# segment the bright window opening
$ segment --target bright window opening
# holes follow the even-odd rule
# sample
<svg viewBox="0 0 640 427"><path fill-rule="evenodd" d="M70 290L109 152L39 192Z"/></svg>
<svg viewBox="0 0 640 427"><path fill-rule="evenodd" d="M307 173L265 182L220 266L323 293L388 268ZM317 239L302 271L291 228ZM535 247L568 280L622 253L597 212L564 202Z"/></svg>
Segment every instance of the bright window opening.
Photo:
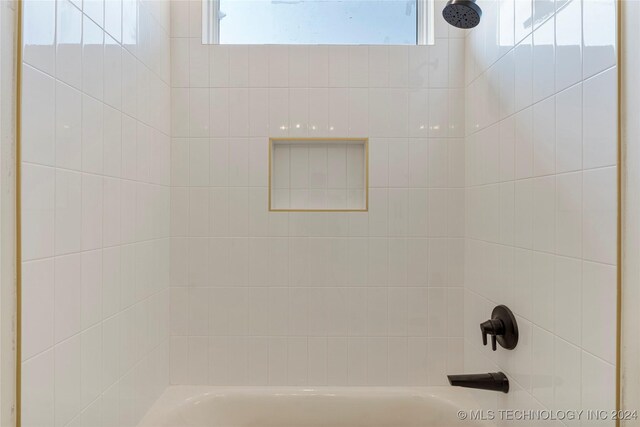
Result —
<svg viewBox="0 0 640 427"><path fill-rule="evenodd" d="M433 27L430 23L433 18L433 0L203 0L203 44L271 44L334 45L338 44L397 45L421 45L433 43Z"/></svg>

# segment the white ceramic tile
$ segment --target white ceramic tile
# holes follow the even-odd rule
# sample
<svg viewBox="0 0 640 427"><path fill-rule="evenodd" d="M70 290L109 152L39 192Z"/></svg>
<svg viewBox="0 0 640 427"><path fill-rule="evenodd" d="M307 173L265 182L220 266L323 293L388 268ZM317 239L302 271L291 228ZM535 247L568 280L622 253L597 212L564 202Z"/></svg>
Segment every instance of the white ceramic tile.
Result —
<svg viewBox="0 0 640 427"><path fill-rule="evenodd" d="M554 403L554 384L553 380L554 364L554 338L552 334L535 326L533 329L532 346L533 351L532 358L533 362L531 386L533 396L537 398L545 407L552 407Z"/></svg>
<svg viewBox="0 0 640 427"><path fill-rule="evenodd" d="M532 211L533 205L533 184L532 180L515 181L515 209L514 214L515 226L514 241L517 247L531 248L533 236L533 215Z"/></svg>
<svg viewBox="0 0 640 427"><path fill-rule="evenodd" d="M278 337L270 337L269 341L268 358L269 362L268 373L268 378L269 384L283 384L287 382L287 368L286 364L287 350L287 343L286 338Z"/></svg>
<svg viewBox="0 0 640 427"><path fill-rule="evenodd" d="M49 348L54 344L54 263L52 259L27 262L23 267L23 306L29 308L23 312L23 361Z"/></svg>
<svg viewBox="0 0 640 427"><path fill-rule="evenodd" d="M578 84L557 94L555 98L556 102L555 110L556 114L555 122L556 150L556 169L557 173L579 170L582 166L583 134L582 118L583 120L582 105L582 84Z"/></svg>
<svg viewBox="0 0 640 427"><path fill-rule="evenodd" d="M355 286L377 284L426 286L429 281L443 285L452 279L455 269L440 266L457 260L462 271L464 247L455 252L446 237L464 231L462 216L465 189L455 193L439 187L463 187L463 179L475 184L525 178L554 171L539 167L536 137L547 132L536 132L533 107L512 123L513 133L496 126L474 140L473 152L467 152L467 166L453 173L466 152L463 141L437 140L438 149L429 153L426 141L411 138L423 111L403 87L428 87L430 70L431 85L443 89L447 100L430 105L450 105L433 116L435 124L447 123L447 136L463 136L451 132L451 113L464 105L453 106L454 94L445 88L461 78L457 43L446 40L448 27L441 24L437 47L249 47L209 46L209 99L205 116L191 98L192 89L173 91L172 134L183 137L206 121L214 138L205 160L188 149L194 140L172 141L172 214L176 233L215 233L216 239L185 239L171 243L172 252L191 252L175 258L172 285L224 286L253 284L247 291L246 327L252 338L241 337L243 320L229 316L214 325L233 329L231 336L175 338L171 350L173 378L181 382L210 381L214 383L289 384L423 384L442 381L444 372L459 365L456 357L447 362L447 352L460 352L461 345L442 336L426 339L427 333L438 334L438 323L449 320L459 294L437 290L431 303L425 288L408 288L406 298L383 288L353 288L349 298L338 293L339 287L313 288L308 321L292 322L290 307L294 300L286 280L295 285L349 284ZM369 214L342 216L267 213L267 136L296 135L293 125L306 119L309 132L318 136L370 134L371 201ZM534 213L548 220L550 203L560 212L559 196L548 195L550 186L535 187L531 181L521 181L503 193L497 185L478 192L478 198L467 198L480 219L468 223L483 238L547 250L550 238L560 248L565 241L573 257L574 236L550 232ZM492 71L472 85L477 94L487 94L464 120L482 127L531 105L533 97L532 38L522 51L514 51L514 66L504 65L505 74L514 76L512 96L502 72ZM488 31L471 32L466 49L482 48L482 56L466 62L475 78L506 51ZM533 286L533 259L519 256L517 281L529 287L515 290L517 313L530 318L545 304L534 303ZM172 33L176 36L199 38L199 4L172 6ZM530 391L532 357L528 322L522 319L522 346L509 364L518 382ZM126 150L123 120L123 173L128 169L125 159L134 159L133 179L148 168L153 134L144 130L140 149ZM539 21L542 2L516 2L516 42L522 39ZM188 176L202 176L202 163L208 163L210 180L193 182L205 190L207 202L189 207L188 196ZM576 171L574 138L553 156L559 171ZM149 214L147 186L123 190L122 210L130 200ZM122 236L150 234L150 226L131 222L125 210L122 221ZM508 269L504 254L485 244L483 259ZM125 276L131 276L127 252L123 251L123 301L133 301ZM504 204L512 204L515 230L500 226ZM123 105L126 115L137 116L139 108L131 109L123 75ZM307 89L308 114L299 109L305 105L289 88ZM124 5L127 38L132 34L131 5ZM491 282L497 273L488 264L482 281ZM328 173L328 180L347 181L346 173ZM331 336L323 337L289 336L299 326L298 332ZM559 105L556 120L573 121ZM418 338L386 337L403 333L404 314L407 332ZM349 261L340 268L333 254L340 253ZM165 188L157 189L158 207L164 203ZM486 5L488 23L499 7ZM317 180L323 182L320 162L313 167ZM574 191L575 177L568 178L566 191ZM484 282L480 293L497 294ZM210 314L208 308L193 310L200 317ZM387 292L387 310L382 310L382 292ZM254 136L255 140L228 139L229 134L239 137ZM149 13L143 5L138 19L147 19ZM438 187L425 191L430 176ZM329 307L336 317L322 321ZM132 53L141 51L143 46L128 45ZM141 23L140 42L148 42ZM445 248L458 256L439 256ZM185 72L196 75L202 70L189 67ZM349 300L345 307L327 301ZM385 334L366 340L367 332ZM333 168L340 171L339 157L334 158ZM147 58L141 57L136 66L145 67ZM246 96L237 88L251 87ZM108 169L105 141L104 172ZM284 238L260 241L276 234ZM497 86L501 101L491 93ZM499 13L509 16L508 4ZM209 361L221 361L210 370ZM409 305L403 315L402 300ZM535 199L545 202L536 209ZM336 239L347 235L361 238ZM141 107L140 115L151 115ZM155 77L146 70L140 75ZM194 332L207 333L198 326Z"/></svg>
<svg viewBox="0 0 640 427"><path fill-rule="evenodd" d="M289 134L292 136L306 136L309 128L308 122L309 112L309 105L308 90L306 89L295 88L289 90L289 116L290 130Z"/></svg>
<svg viewBox="0 0 640 427"><path fill-rule="evenodd" d="M95 249L101 247L103 236L103 179L98 176L86 174L82 176L82 192L81 196L82 202L82 250Z"/></svg>
<svg viewBox="0 0 640 427"><path fill-rule="evenodd" d="M433 88L448 87L449 69L449 40L444 38L438 38L433 46L430 46L429 53L429 87Z"/></svg>
<svg viewBox="0 0 640 427"><path fill-rule="evenodd" d="M229 55L230 47L223 45L216 46L212 46L209 57L210 61L209 69L210 73L210 87L227 87L229 83L230 63L230 53ZM268 65L265 61L264 66Z"/></svg>
<svg viewBox="0 0 640 427"><path fill-rule="evenodd" d="M204 88L189 89L189 136L194 137L205 137L209 136L210 127L209 116L209 90Z"/></svg>
<svg viewBox="0 0 640 427"><path fill-rule="evenodd" d="M555 173L556 169L555 161L556 159L556 145L555 122L556 116L554 98L548 98L533 106L533 176L549 175Z"/></svg>
<svg viewBox="0 0 640 427"><path fill-rule="evenodd" d="M22 373L22 422L26 425L30 426L47 425L53 425L54 419L55 380L54 361L54 351L51 349L40 354L23 364Z"/></svg>
<svg viewBox="0 0 640 427"><path fill-rule="evenodd" d="M533 117L532 108L529 108L516 114L515 121L515 174L516 178L526 178L532 176L533 172Z"/></svg>
<svg viewBox="0 0 640 427"><path fill-rule="evenodd" d="M462 38L457 39L453 38L449 38L449 47L448 58L449 76L448 87L453 88L460 88L464 87L465 63L464 39Z"/></svg>
<svg viewBox="0 0 640 427"><path fill-rule="evenodd" d="M408 161L408 144L403 141L395 141L389 144L388 148L389 186L392 187L406 187L408 183L408 175L407 171Z"/></svg>
<svg viewBox="0 0 640 427"><path fill-rule="evenodd" d="M189 93L187 89L173 89L171 96L172 100L171 111L171 130L172 136L183 137L189 137L189 118L188 114L189 110ZM213 96L213 90L212 93L212 101L219 98Z"/></svg>
<svg viewBox="0 0 640 427"><path fill-rule="evenodd" d="M329 70L328 81L330 87L344 87L348 85L349 76L348 55L349 54L348 47L344 46L329 46L328 51L328 59L329 63L328 72Z"/></svg>
<svg viewBox="0 0 640 427"><path fill-rule="evenodd" d="M409 75L409 87L428 87L428 78L429 72L428 63L429 51L426 46L409 47L409 63L408 67Z"/></svg>
<svg viewBox="0 0 640 427"><path fill-rule="evenodd" d="M55 174L54 169L46 167L26 164L22 169L22 180L25 190L22 195L22 209L23 213L22 232L22 247L24 260L48 257L54 255L54 217L55 199L54 178Z"/></svg>
<svg viewBox="0 0 640 427"><path fill-rule="evenodd" d="M388 342L386 337L373 337L367 339L367 382L371 385L386 385L388 382Z"/></svg>
<svg viewBox="0 0 640 427"><path fill-rule="evenodd" d="M23 195L24 224L37 233L38 251L32 254L30 233L25 230L23 260L59 255L49 260L54 269L50 273L52 317L49 322L56 348L41 354L51 356L50 378L55 380L40 397L51 391L50 400L42 399L43 415L55 406L44 424L68 425L98 425L103 409L118 407L116 382L126 372L132 372L123 379L124 387L134 390L133 363L137 357L150 361L160 374L153 382L143 373L134 389L156 396L168 380L168 368L160 355L165 347L160 346L163 326L141 329L141 318L162 326L163 315L160 309L166 297L161 294L120 315L118 311L167 288L169 269L155 266L168 265L169 245L158 238L168 235L168 187L150 187L151 182L169 184L169 86L169 35L165 32L168 7L141 7L134 1L74 2L43 3L38 18L26 14L25 29L40 23L40 59L31 65L45 67L47 49L59 58L46 72L56 76L54 98L41 102L40 125L48 125L46 110L54 112L52 129L40 139L40 156L55 153L53 162L31 157L25 152L25 161L53 165L60 169L50 169L24 164L23 184L29 186ZM133 412L114 423L135 424L149 402L138 402ZM52 17L57 32L48 49L46 16ZM121 231L126 243L147 242L138 246L119 247ZM42 143L54 137L56 151L48 151ZM122 351L102 352L103 344ZM103 356L118 363L105 364L103 377ZM29 423L31 413L28 409L24 419ZM46 344L38 332L33 337ZM26 58L35 50L26 48ZM112 246L103 255L102 246ZM110 327L101 327L104 318ZM125 49L119 44L123 38L123 26ZM38 198L37 204L32 201L31 194ZM41 315L49 313L43 305Z"/></svg>
<svg viewBox="0 0 640 427"><path fill-rule="evenodd" d="M189 174L188 181L191 186L205 186L209 184L210 168L209 162L210 158L209 150L210 148L209 140L204 138L198 138L189 140L188 147L189 158L188 167ZM188 143L184 143L185 146Z"/></svg>
<svg viewBox="0 0 640 427"><path fill-rule="evenodd" d="M369 50L368 46L350 46L348 53L349 58L348 62L349 70L349 87L364 87L368 86L369 80Z"/></svg>
<svg viewBox="0 0 640 427"><path fill-rule="evenodd" d="M389 84L389 71L390 65L389 50L388 46L370 46L369 49L368 79L369 77L368 85L371 87L387 87Z"/></svg>
<svg viewBox="0 0 640 427"><path fill-rule="evenodd" d="M210 118L209 123L211 128L210 131L211 136L216 137L229 136L229 91L226 89L214 89L216 88L210 90ZM184 120L188 120L186 116Z"/></svg>
<svg viewBox="0 0 640 427"><path fill-rule="evenodd" d="M614 264L616 259L616 200L617 196L616 185L616 167L602 168L583 172L583 220L582 224L583 258L594 261Z"/></svg>
<svg viewBox="0 0 640 427"><path fill-rule="evenodd" d="M537 324L549 331L554 331L555 320L554 319L554 287L555 273L554 258L552 255L538 252L533 252L532 257L532 281L533 307L532 320Z"/></svg>
<svg viewBox="0 0 640 427"><path fill-rule="evenodd" d="M44 1L33 0L25 3L24 12L24 19L29 22L33 22L33 25L27 26L24 30L24 61L29 64L49 74L53 74L55 68L56 56L55 47L56 13L55 3Z"/></svg>
<svg viewBox="0 0 640 427"><path fill-rule="evenodd" d="M329 119L329 92L327 88L316 88L318 89L311 88L308 93L309 99L309 111L308 116L309 122L309 126L308 130L310 135L325 135L328 133Z"/></svg>
<svg viewBox="0 0 640 427"><path fill-rule="evenodd" d="M588 409L599 408L611 408L615 406L615 367L588 353L583 351L581 363L581 402L582 408ZM614 423L609 421L605 421L602 425L610 425Z"/></svg>
<svg viewBox="0 0 640 427"><path fill-rule="evenodd" d="M388 93L388 103L386 106L386 112L388 119L388 128L389 136L406 135L408 131L408 89L390 89Z"/></svg>
<svg viewBox="0 0 640 427"><path fill-rule="evenodd" d="M617 145L616 141L617 135L617 93L616 89L617 75L616 69L612 69L583 82L583 165L584 169L605 166L616 165Z"/></svg>
<svg viewBox="0 0 640 427"><path fill-rule="evenodd" d="M56 172L56 177L55 182L56 186L55 233L55 250L56 254L64 254L79 251L81 247L81 176L79 173L64 171L61 170Z"/></svg>
<svg viewBox="0 0 640 427"><path fill-rule="evenodd" d="M119 311L120 301L120 290L122 275L120 261L121 252L119 247L103 249L102 290L102 304L103 319L109 318Z"/></svg>
<svg viewBox="0 0 640 427"><path fill-rule="evenodd" d="M171 38L171 81L172 87L189 87L189 47L190 39L186 38Z"/></svg>
<svg viewBox="0 0 640 427"><path fill-rule="evenodd" d="M81 307L82 295L81 273L80 269L81 257L78 255L70 255L56 258L55 265L55 303L55 338L57 343L77 333L81 330Z"/></svg>
<svg viewBox="0 0 640 427"><path fill-rule="evenodd" d="M269 69L269 62L268 49L266 49L262 46L249 46L249 87L268 87L269 73L264 71ZM223 48L223 46L219 46L213 50Z"/></svg>
<svg viewBox="0 0 640 427"><path fill-rule="evenodd" d="M368 122L369 118L368 109L369 105L368 92L366 89L349 89L349 110L348 114L349 120L349 135L355 137L369 134L368 133L369 124Z"/></svg>
<svg viewBox="0 0 640 427"><path fill-rule="evenodd" d="M554 347L554 392L555 408L568 407L580 407L581 377L580 349L565 341L559 338L555 338Z"/></svg>
<svg viewBox="0 0 640 427"><path fill-rule="evenodd" d="M309 47L304 45L295 45L293 46L289 46L289 87L309 87Z"/></svg>
<svg viewBox="0 0 640 427"><path fill-rule="evenodd" d="M81 387L81 343L80 336L75 336L57 346L55 350L55 425L58 426L66 425L82 408Z"/></svg>
<svg viewBox="0 0 640 427"><path fill-rule="evenodd" d="M103 104L88 95L82 95L82 169L84 172L97 173L102 173L103 169L103 158L104 154L103 141L104 124L103 119Z"/></svg>
<svg viewBox="0 0 640 427"><path fill-rule="evenodd" d="M111 35L111 37L120 43L122 40L122 3L118 0L104 0L104 30Z"/></svg>
<svg viewBox="0 0 640 427"><path fill-rule="evenodd" d="M408 77L409 63L409 46L397 46L397 47L389 51L389 85L392 87L408 87L409 85ZM370 63L371 65L371 58Z"/></svg>
<svg viewBox="0 0 640 427"><path fill-rule="evenodd" d="M520 1L515 2L515 42L517 43L523 39L527 35L531 33L533 25L533 2L528 0Z"/></svg>
<svg viewBox="0 0 640 427"><path fill-rule="evenodd" d="M132 72L138 68L138 61L130 52L125 49L121 50L122 66L122 70L131 70L131 72L122 72L122 110L133 117L136 117L138 113L137 98L137 72ZM172 110L174 107L172 104Z"/></svg>
<svg viewBox="0 0 640 427"><path fill-rule="evenodd" d="M51 75L55 67L55 44L56 12L55 3L43 1L30 1L25 3L24 14L24 61L29 64Z"/></svg>
<svg viewBox="0 0 640 427"><path fill-rule="evenodd" d="M515 117L510 117L500 122L499 128L500 152L500 180L513 180L515 173L515 165L514 161L515 157Z"/></svg>
<svg viewBox="0 0 640 427"><path fill-rule="evenodd" d="M86 407L102 394L102 327L98 325L82 333L80 338L81 344L81 397L82 405Z"/></svg>
<svg viewBox="0 0 640 427"><path fill-rule="evenodd" d="M408 337L408 376L411 385L427 385L428 355L428 348L427 339L422 337Z"/></svg>
<svg viewBox="0 0 640 427"><path fill-rule="evenodd" d="M556 249L558 254L576 257L580 257L582 253L582 178L581 173L577 172L568 174L558 175L556 179L556 216L557 220L556 237Z"/></svg>
<svg viewBox="0 0 640 427"><path fill-rule="evenodd" d="M197 337L188 337L188 375L190 380L189 384L204 384L206 381L208 370L208 338L199 336Z"/></svg>
<svg viewBox="0 0 640 427"><path fill-rule="evenodd" d="M583 78L587 78L616 64L616 2L609 0L598 0L594 1L584 0L583 3Z"/></svg>
<svg viewBox="0 0 640 427"><path fill-rule="evenodd" d="M249 90L249 108L248 112L249 120L249 134L252 136L264 136L268 134L268 120L269 116L268 107L268 90L263 88L253 88Z"/></svg>
<svg viewBox="0 0 640 427"><path fill-rule="evenodd" d="M229 92L229 130L231 136L249 136L249 121L248 117L249 107L249 93L247 89L231 89Z"/></svg>
<svg viewBox="0 0 640 427"><path fill-rule="evenodd" d="M615 68L615 3L606 2L528 0L488 5L485 9L487 21L499 28L498 34L479 27L468 34L465 45L466 113L465 167L466 189L466 225L465 286L473 292L466 293L465 318L478 317L465 323L465 335L475 336L475 328L496 299L504 301L517 313L521 335L518 347L506 357L490 354L487 361L502 368L520 384L521 406L546 407L608 405L594 390L612 389L612 352L615 346L609 341L616 331L609 318L615 312L614 291L603 296L601 288L615 273L615 238L613 206L616 202L615 166L616 148L611 142L617 133L611 121L616 117ZM482 369L480 364L465 341L465 368ZM510 49L509 34L515 22L514 49ZM588 315L598 300L600 317ZM499 399L498 407L514 405ZM598 373L589 378L589 369ZM600 326L585 326L596 321ZM500 187L491 184L502 180Z"/></svg>
<svg viewBox="0 0 640 427"><path fill-rule="evenodd" d="M90 251L82 253L81 258L81 321L83 330L89 328L102 320L102 276L103 268L102 251Z"/></svg>
<svg viewBox="0 0 640 427"><path fill-rule="evenodd" d="M273 45L268 47L269 69L269 86L274 87L287 87L289 83L289 50L288 46L280 45Z"/></svg>
<svg viewBox="0 0 640 427"><path fill-rule="evenodd" d="M103 98L104 64L104 32L99 26L85 15L82 26L82 88L83 92L100 100Z"/></svg>
<svg viewBox="0 0 640 427"><path fill-rule="evenodd" d="M615 336L611 333L615 328L615 271L616 267L588 262L583 262L582 311L583 327L582 340L582 348L602 358L611 364L615 362Z"/></svg>
<svg viewBox="0 0 640 427"><path fill-rule="evenodd" d="M556 86L556 90L559 91L576 83L582 79L582 37L581 10L582 0L568 2L563 8L559 10L556 16L556 26L555 30L556 48L555 74Z"/></svg>
<svg viewBox="0 0 640 427"><path fill-rule="evenodd" d="M104 16L104 0L84 0L82 7L85 14L101 27L103 26Z"/></svg>
<svg viewBox="0 0 640 427"><path fill-rule="evenodd" d="M532 218L533 220L533 249L546 252L555 252L556 246L555 240L556 236L557 219L556 216L556 178L553 176L537 178L532 180L533 206Z"/></svg>
<svg viewBox="0 0 640 427"><path fill-rule="evenodd" d="M56 53L56 67L55 74L57 78L74 87L80 89L82 84L82 12L69 1L57 2ZM41 8L42 12L46 11L46 8ZM25 49L25 55L28 53Z"/></svg>
<svg viewBox="0 0 640 427"><path fill-rule="evenodd" d="M515 72L515 109L518 111L531 104L533 97L533 38L529 36L517 45L514 50ZM517 5L529 3L526 1L517 1ZM516 7L516 13L519 10ZM516 23L516 29L519 27Z"/></svg>
<svg viewBox="0 0 640 427"><path fill-rule="evenodd" d="M316 46L309 46L308 59L309 87L328 87L329 71L329 47L320 45Z"/></svg>
<svg viewBox="0 0 640 427"><path fill-rule="evenodd" d="M189 39L188 63L189 81L189 87L207 87L209 82L209 46L202 44L200 37Z"/></svg>
<svg viewBox="0 0 640 427"><path fill-rule="evenodd" d="M554 18L548 20L533 32L533 101L535 102L543 99L553 94L555 90L555 39ZM536 4L541 1L537 0Z"/></svg>
<svg viewBox="0 0 640 427"><path fill-rule="evenodd" d="M347 89L337 88L339 89L331 88L329 90L329 100L328 104L329 108L328 124L329 128L329 135L344 135L348 133L348 123L349 93Z"/></svg>
<svg viewBox="0 0 640 427"><path fill-rule="evenodd" d="M273 136L284 136L288 135L289 125L289 101L288 90L284 89L269 89L269 133Z"/></svg>
<svg viewBox="0 0 640 427"><path fill-rule="evenodd" d="M23 117L22 136L22 153L24 161L46 165L54 165L54 154L55 146L54 142L55 112L55 81L50 77L26 65L24 72L22 113Z"/></svg>

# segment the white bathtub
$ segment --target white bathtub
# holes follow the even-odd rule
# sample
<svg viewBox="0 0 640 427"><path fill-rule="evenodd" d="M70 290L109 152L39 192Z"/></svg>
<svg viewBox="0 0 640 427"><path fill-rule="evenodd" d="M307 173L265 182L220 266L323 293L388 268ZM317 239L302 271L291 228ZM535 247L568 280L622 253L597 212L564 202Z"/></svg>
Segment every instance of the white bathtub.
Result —
<svg viewBox="0 0 640 427"><path fill-rule="evenodd" d="M345 427L363 426L388 427L416 427L493 426L483 422L458 419L458 411L475 410L479 408L465 389L446 387L316 387L220 387L172 386L167 389L142 420L138 427Z"/></svg>

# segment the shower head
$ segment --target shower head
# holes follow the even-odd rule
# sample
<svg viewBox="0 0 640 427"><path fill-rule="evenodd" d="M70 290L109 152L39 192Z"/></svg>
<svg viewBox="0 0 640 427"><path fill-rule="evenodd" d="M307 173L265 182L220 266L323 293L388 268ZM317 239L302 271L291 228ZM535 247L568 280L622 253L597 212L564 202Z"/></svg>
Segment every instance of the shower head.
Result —
<svg viewBox="0 0 640 427"><path fill-rule="evenodd" d="M475 0L449 0L442 13L443 17L448 23L458 28L467 29L472 28L478 25L482 14L482 10L475 2Z"/></svg>

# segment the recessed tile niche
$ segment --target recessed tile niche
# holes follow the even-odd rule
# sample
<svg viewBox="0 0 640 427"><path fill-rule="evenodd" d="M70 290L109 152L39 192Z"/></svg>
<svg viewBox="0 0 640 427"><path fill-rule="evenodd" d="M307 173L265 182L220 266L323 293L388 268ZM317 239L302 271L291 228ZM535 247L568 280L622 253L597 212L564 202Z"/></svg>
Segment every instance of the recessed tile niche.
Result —
<svg viewBox="0 0 640 427"><path fill-rule="evenodd" d="M309 139L299 138L297 139L270 139L269 210L274 211L368 211L368 138L329 138L323 139L317 138Z"/></svg>

